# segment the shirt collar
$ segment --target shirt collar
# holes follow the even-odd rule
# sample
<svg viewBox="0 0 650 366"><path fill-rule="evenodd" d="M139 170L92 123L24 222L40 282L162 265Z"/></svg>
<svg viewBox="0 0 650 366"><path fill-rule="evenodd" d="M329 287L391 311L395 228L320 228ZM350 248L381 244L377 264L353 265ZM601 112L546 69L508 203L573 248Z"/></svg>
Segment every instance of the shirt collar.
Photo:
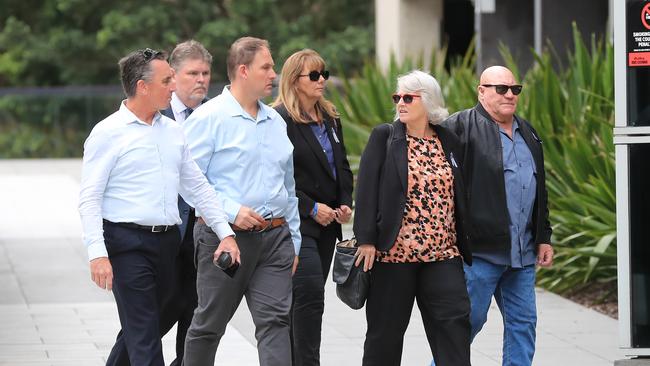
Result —
<svg viewBox="0 0 650 366"><path fill-rule="evenodd" d="M126 105L127 98L121 102L119 110L120 115L122 120L127 124L136 123L149 126L150 125L141 120L130 110L128 108ZM153 118L151 126L153 126L160 121L162 115L157 110Z"/></svg>
<svg viewBox="0 0 650 366"><path fill-rule="evenodd" d="M513 117L513 123L511 129L513 136L519 129L519 125L516 118ZM500 126L502 125L497 124L500 132L504 133L504 134L506 133L504 129Z"/></svg>
<svg viewBox="0 0 650 366"><path fill-rule="evenodd" d="M172 94L171 103L170 102L173 113L179 113L179 114L183 112L188 108L180 99L174 91Z"/></svg>
<svg viewBox="0 0 650 366"><path fill-rule="evenodd" d="M246 112L238 101L234 97L230 91L230 85L226 85L223 89L221 96L226 103L226 111L231 117L240 116L249 119L253 120L252 116L251 116ZM260 122L270 117L268 109L269 107L267 106L258 99L258 109L257 118L254 122Z"/></svg>

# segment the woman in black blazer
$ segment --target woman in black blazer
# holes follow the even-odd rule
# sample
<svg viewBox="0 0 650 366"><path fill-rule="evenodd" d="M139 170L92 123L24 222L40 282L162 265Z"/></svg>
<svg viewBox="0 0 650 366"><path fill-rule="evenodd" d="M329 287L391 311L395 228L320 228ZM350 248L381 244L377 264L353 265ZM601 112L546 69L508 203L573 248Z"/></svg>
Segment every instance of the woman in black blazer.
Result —
<svg viewBox="0 0 650 366"><path fill-rule="evenodd" d="M341 224L349 221L351 216L353 178L346 155L341 124L333 104L324 98L323 93L329 74L320 55L313 50L305 49L290 56L283 65L279 86L279 94L273 105L287 123L288 136L294 146L294 171L301 223L302 242L297 270L293 279L292 337L294 366L309 365L319 365L322 315L324 310L324 287L329 271L336 239L341 239Z"/></svg>
<svg viewBox="0 0 650 366"><path fill-rule="evenodd" d="M390 125L380 125L373 130L361 159L357 185L354 232L359 244L357 266L363 262L364 271L372 269L370 289L366 304L367 329L362 365L400 365L404 333L408 325L414 299L417 299L432 354L437 366L470 365L470 304L464 279L463 262L472 263L464 228L464 193L458 161L462 161L456 136L438 125L447 115L439 85L432 76L421 71L413 71L398 78L397 93L393 95L397 120Z"/></svg>

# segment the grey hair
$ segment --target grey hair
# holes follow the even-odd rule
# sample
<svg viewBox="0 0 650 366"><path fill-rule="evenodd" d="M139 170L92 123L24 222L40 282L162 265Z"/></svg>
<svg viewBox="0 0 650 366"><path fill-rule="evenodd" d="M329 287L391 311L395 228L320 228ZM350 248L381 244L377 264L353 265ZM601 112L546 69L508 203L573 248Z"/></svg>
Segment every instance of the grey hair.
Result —
<svg viewBox="0 0 650 366"><path fill-rule="evenodd" d="M423 103L427 112L427 118L430 124L440 124L449 114L444 105L444 99L442 95L441 89L436 79L428 73L418 70L413 70L406 74L399 76L397 80L397 92L412 93L416 93L420 95ZM395 119L399 119L399 113L396 109Z"/></svg>
<svg viewBox="0 0 650 366"><path fill-rule="evenodd" d="M149 60L145 60L144 54L145 50L137 50L120 59L118 63L120 71L120 77L123 89L127 97L132 97L136 95L137 83L139 80L150 81L153 73L151 63L154 59L166 61L166 53L159 51Z"/></svg>
<svg viewBox="0 0 650 366"><path fill-rule="evenodd" d="M175 70L178 71L186 60L201 60L210 65L212 64L212 56L209 52L200 42L193 40L188 40L177 45L171 53L169 59L170 66Z"/></svg>

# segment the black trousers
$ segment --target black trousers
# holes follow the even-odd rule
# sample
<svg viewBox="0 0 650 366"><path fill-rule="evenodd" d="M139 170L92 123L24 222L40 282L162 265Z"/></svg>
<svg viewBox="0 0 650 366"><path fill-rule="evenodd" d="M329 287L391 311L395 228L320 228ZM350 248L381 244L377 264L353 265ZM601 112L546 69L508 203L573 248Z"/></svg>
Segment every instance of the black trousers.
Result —
<svg viewBox="0 0 650 366"><path fill-rule="evenodd" d="M370 290L366 305L366 314L368 326L364 345L363 366L385 366L400 365L401 361L404 334L407 328L415 298L421 313L427 337L435 363L439 366L470 366L470 303L466 288L462 260L459 257L447 260L427 263L375 263L372 270Z"/></svg>
<svg viewBox="0 0 650 366"><path fill-rule="evenodd" d="M196 283L197 273L195 263L195 252L193 231L196 218L193 214L189 216L184 238L182 240L176 261L176 265L172 298L171 304L161 316L161 334L164 335L177 323L176 347L176 358L171 362L170 366L180 366L183 359L186 334L191 323L194 311L197 305L197 296Z"/></svg>
<svg viewBox="0 0 650 366"><path fill-rule="evenodd" d="M323 228L319 238L303 235L298 267L293 278L293 299L291 327L293 366L318 366L320 362L320 352L322 317L324 310L324 288L329 272L336 240L336 231L334 226Z"/></svg>
<svg viewBox="0 0 650 366"><path fill-rule="evenodd" d="M179 246L179 233L176 227L164 233L153 233L138 229L124 227L117 224L104 222L104 237L113 271L113 292L116 302L122 328L118 334L115 343L107 360L107 365L164 366L161 340L160 315L172 303L170 285L173 281L174 266Z"/></svg>

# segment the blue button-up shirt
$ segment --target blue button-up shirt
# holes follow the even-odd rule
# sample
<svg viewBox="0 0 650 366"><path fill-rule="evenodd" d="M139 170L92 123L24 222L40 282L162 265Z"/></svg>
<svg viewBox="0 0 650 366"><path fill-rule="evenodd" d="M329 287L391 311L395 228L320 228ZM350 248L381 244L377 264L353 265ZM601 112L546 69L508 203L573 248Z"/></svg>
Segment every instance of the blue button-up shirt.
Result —
<svg viewBox="0 0 650 366"><path fill-rule="evenodd" d="M284 217L288 222L296 255L299 251L301 243L299 228L298 200L295 194L295 186L293 164L293 147L287 135L285 122L275 110L259 101L256 119L248 114L234 97L227 86L220 95L203 104L187 119L183 125L193 157L222 200L222 204L230 222L233 223L242 205L249 207L265 218L276 217ZM197 208L197 215L202 215L202 211Z"/></svg>
<svg viewBox="0 0 650 366"><path fill-rule="evenodd" d="M333 175L336 179L336 167L335 165L333 149L327 133L327 128L325 123L310 123L309 125L311 129L318 141L324 152Z"/></svg>
<svg viewBox="0 0 650 366"><path fill-rule="evenodd" d="M150 126L137 118L122 102L120 109L96 125L85 142L79 207L82 223L84 243L87 247L90 260L108 256L103 237L103 219L115 222L125 222L143 225L176 225L181 223L177 203L179 193L195 202L205 213L205 220L220 238L234 234L227 222L227 217L221 208L216 194L192 159L181 127L175 122L157 112Z"/></svg>
<svg viewBox="0 0 650 366"><path fill-rule="evenodd" d="M481 258L495 264L506 265L516 268L533 265L536 259L532 227L532 213L536 195L536 167L531 152L521 134L518 122L514 119L512 129L512 140L503 129L499 128L501 142L507 206L510 222L509 228L511 240L511 250L509 254L476 254Z"/></svg>

